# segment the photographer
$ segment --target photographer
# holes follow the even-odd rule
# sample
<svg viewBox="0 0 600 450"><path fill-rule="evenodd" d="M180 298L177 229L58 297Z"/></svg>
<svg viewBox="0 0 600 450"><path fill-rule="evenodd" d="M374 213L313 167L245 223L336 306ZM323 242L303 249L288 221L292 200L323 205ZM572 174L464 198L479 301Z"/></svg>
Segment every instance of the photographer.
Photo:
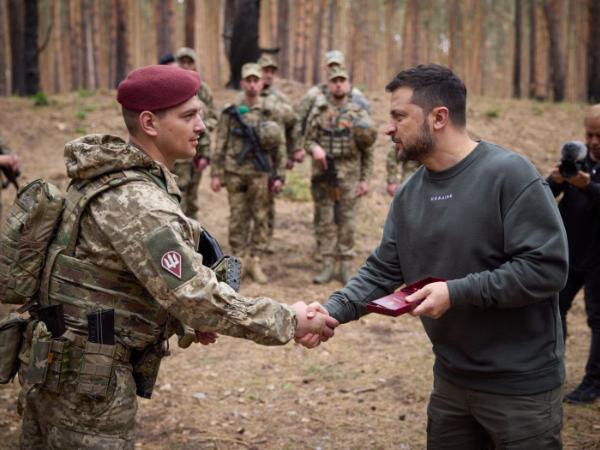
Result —
<svg viewBox="0 0 600 450"><path fill-rule="evenodd" d="M14 180L18 177L20 163L18 157L9 150L0 139L0 187L3 189L9 185ZM0 198L0 225L1 227L2 213L2 207L1 196Z"/></svg>
<svg viewBox="0 0 600 450"><path fill-rule="evenodd" d="M559 305L565 340L567 335L566 316L577 293L583 286L585 304L591 335L591 346L583 380L577 388L565 396L565 401L572 403L590 403L600 396L600 103L588 109L584 122L585 123L587 153L584 148L579 153L567 147L575 143L564 144L561 162L555 165L548 179L551 190L556 198L562 192L563 196L559 203L559 208L568 237L570 266L568 280L559 297Z"/></svg>

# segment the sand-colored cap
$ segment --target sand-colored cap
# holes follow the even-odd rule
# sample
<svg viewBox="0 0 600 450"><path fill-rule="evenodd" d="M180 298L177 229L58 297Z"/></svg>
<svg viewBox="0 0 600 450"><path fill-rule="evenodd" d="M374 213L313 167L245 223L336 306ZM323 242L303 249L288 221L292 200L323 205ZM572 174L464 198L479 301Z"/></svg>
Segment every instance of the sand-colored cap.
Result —
<svg viewBox="0 0 600 450"><path fill-rule="evenodd" d="M271 67L278 70L278 66L275 60L272 56L266 54L262 54L257 63L262 69L269 67Z"/></svg>
<svg viewBox="0 0 600 450"><path fill-rule="evenodd" d="M342 67L336 67L329 71L328 76L328 80L330 81L336 78L340 78L349 79L349 77L347 71Z"/></svg>
<svg viewBox="0 0 600 450"><path fill-rule="evenodd" d="M191 48L187 47L181 47L176 51L175 55L175 59L178 60L182 58L183 57L188 57L194 61L194 62L197 61L197 55L195 51Z"/></svg>
<svg viewBox="0 0 600 450"><path fill-rule="evenodd" d="M247 63L242 66L241 75L242 75L242 79L246 79L250 76L255 76L259 78L263 77L262 76L262 70L260 65L256 63Z"/></svg>
<svg viewBox="0 0 600 450"><path fill-rule="evenodd" d="M328 66L332 64L337 64L341 66L343 66L345 62L345 58L343 53L341 51L337 50L333 50L326 52L325 57L327 67Z"/></svg>

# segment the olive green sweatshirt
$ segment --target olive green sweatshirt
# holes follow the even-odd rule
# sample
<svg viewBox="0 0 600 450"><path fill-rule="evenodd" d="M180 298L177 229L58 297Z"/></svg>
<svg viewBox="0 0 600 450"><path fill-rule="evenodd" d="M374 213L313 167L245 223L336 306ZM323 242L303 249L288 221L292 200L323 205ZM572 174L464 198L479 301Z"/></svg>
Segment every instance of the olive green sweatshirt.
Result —
<svg viewBox="0 0 600 450"><path fill-rule="evenodd" d="M566 237L555 202L546 182L529 161L517 154L490 143L481 142L468 156L452 167L441 172L433 172L422 166L395 195L386 220L381 241L354 278L341 290L333 294L325 305L331 315L342 322L354 320L365 314L367 303L392 292L404 283L409 284L429 276L448 279L451 308L439 319L421 318L432 344L435 357L434 373L460 386L482 391L503 394L533 394L558 387L564 381L563 342L558 307L558 291L565 285L568 265Z"/></svg>

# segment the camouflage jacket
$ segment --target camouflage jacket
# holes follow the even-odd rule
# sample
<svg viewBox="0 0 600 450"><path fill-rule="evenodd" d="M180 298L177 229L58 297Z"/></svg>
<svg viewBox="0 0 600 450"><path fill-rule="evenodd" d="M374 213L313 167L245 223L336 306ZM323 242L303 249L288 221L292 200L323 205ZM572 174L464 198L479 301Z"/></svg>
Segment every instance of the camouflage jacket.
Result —
<svg viewBox="0 0 600 450"><path fill-rule="evenodd" d="M308 127L312 114L316 113L320 108L328 95L328 85L325 83L313 86L309 89L302 98L296 109L298 120L298 124L296 130L296 135L298 139L298 144L300 148L305 148L305 140ZM369 103L362 92L357 88L353 86L349 96L349 100L357 105L361 109L365 110L370 115L370 107Z"/></svg>
<svg viewBox="0 0 600 450"><path fill-rule="evenodd" d="M284 126L286 143L287 156L290 160L294 152L298 148L299 134L298 117L288 98L280 90L273 86L262 89L261 96L267 98L271 98L279 108L283 126Z"/></svg>
<svg viewBox="0 0 600 450"><path fill-rule="evenodd" d="M241 165L235 159L242 151L246 143L243 137L234 133L239 129L239 124L231 115L224 112L229 106L239 107L244 104L242 99L238 99L232 105L228 105L223 111L218 121L215 147L211 160L211 176L217 176L223 180L225 172L229 172L244 175L260 175L265 173L255 167L251 151ZM276 176L284 179L285 175L286 154L285 139L280 111L271 97L260 97L259 101L253 106L243 116L245 122L256 129L266 122L275 122L279 127L278 145L269 154L270 160Z"/></svg>
<svg viewBox="0 0 600 450"><path fill-rule="evenodd" d="M370 177L373 166L373 150L376 134L376 130L368 113L353 102L347 101L339 107L328 101L312 114L306 133L306 150L311 155L315 145L321 146L327 154L334 157L339 178L350 177L357 177L359 181L365 181ZM372 142L366 146L359 138L358 133L366 133L371 136ZM313 161L312 168L313 176L322 173L322 167Z"/></svg>
<svg viewBox="0 0 600 450"><path fill-rule="evenodd" d="M387 184L399 184L415 172L419 165L419 163L412 161L405 161L401 163L398 160L395 144L391 143L386 159L386 180Z"/></svg>
<svg viewBox="0 0 600 450"><path fill-rule="evenodd" d="M197 222L185 216L174 198L180 194L172 174L160 163L151 159L139 148L116 137L105 135L89 135L68 143L65 148L67 173L75 184L117 171L132 172L142 175L143 180L130 182L107 190L91 200L80 221L80 230L74 256L78 260L92 265L102 271L132 275L148 295L148 313L154 315L158 310L195 329L249 339L265 345L284 344L293 337L297 322L295 314L291 308L264 297L249 299L237 293L226 284L218 281L213 271L202 265L202 256L196 251L199 244L201 227ZM120 288L117 281L114 290Z"/></svg>
<svg viewBox="0 0 600 450"><path fill-rule="evenodd" d="M218 116L217 111L214 105L213 95L212 92L205 82L203 81L197 93L198 98L202 101L205 106L205 114L203 115L203 119L206 125L209 132L212 132L215 128L218 120Z"/></svg>

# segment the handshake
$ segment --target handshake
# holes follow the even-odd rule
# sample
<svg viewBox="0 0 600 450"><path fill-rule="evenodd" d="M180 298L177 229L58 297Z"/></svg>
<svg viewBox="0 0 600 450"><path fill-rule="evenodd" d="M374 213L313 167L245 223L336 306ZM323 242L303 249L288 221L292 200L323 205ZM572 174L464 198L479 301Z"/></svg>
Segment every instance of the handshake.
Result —
<svg viewBox="0 0 600 450"><path fill-rule="evenodd" d="M296 311L298 321L295 336L295 342L309 348L313 348L333 337L335 328L339 325L338 321L329 315L328 311L318 302L314 302L308 305L303 302L298 302L290 306Z"/></svg>

